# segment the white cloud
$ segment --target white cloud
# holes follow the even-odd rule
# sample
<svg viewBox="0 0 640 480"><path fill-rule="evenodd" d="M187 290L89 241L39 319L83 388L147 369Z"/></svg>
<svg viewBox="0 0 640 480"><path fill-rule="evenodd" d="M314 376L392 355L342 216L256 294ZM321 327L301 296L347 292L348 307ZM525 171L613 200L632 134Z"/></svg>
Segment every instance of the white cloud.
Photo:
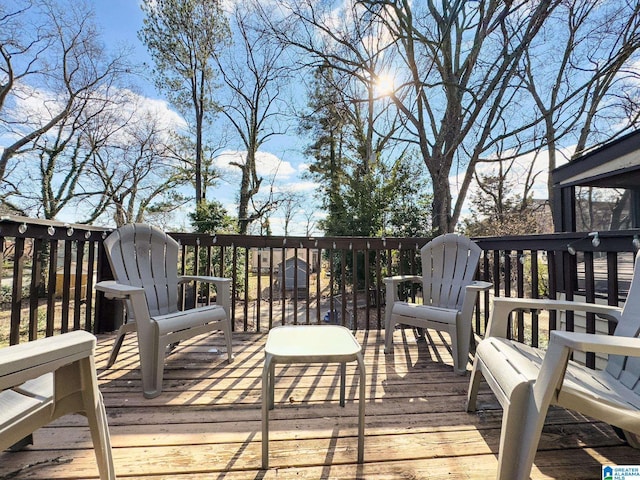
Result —
<svg viewBox="0 0 640 480"><path fill-rule="evenodd" d="M271 152L256 152L256 168L259 176L269 178L275 178L279 180L286 180L294 176L297 172L295 168L289 162L282 160ZM220 170L234 174L240 174L239 168L231 163L244 165L246 161L246 151L237 151L229 150L221 153L215 160L216 165Z"/></svg>
<svg viewBox="0 0 640 480"><path fill-rule="evenodd" d="M310 181L299 181L297 182L291 182L281 187L277 188L277 190L295 193L311 193L318 189L319 187L318 183Z"/></svg>
<svg viewBox="0 0 640 480"><path fill-rule="evenodd" d="M522 193L522 188L527 175L527 172L533 161L533 174L536 175L532 190L534 199L548 199L548 189L547 185L549 173L549 159L547 149L536 153L530 153L517 157L514 165L510 171L508 177L508 181L512 181L515 187L514 193ZM492 174L496 174L498 170L498 163L484 162L477 165L476 170L480 175ZM557 167L566 164L576 145L559 150L557 156ZM454 175L450 177L450 181L452 192L454 199L458 196L460 187L462 183L464 174L460 173L459 175ZM468 207L470 203L470 199L478 190L478 184L473 179L465 199L465 206L463 210L468 211ZM509 151L504 153L508 155Z"/></svg>
<svg viewBox="0 0 640 480"><path fill-rule="evenodd" d="M306 163L302 162L298 164L298 170L300 173L307 172L309 171L310 167L310 165Z"/></svg>
<svg viewBox="0 0 640 480"><path fill-rule="evenodd" d="M128 109L133 115L139 119L149 116L153 117L158 121L158 125L161 129L170 130L183 130L187 128L187 124L183 117L170 108L169 104L164 100L150 98L138 95L132 92L127 93L131 97L131 101L128 105Z"/></svg>
<svg viewBox="0 0 640 480"><path fill-rule="evenodd" d="M29 85L20 83L14 86L12 92L12 105L8 112L9 117L17 119L22 123L26 123L29 128L36 128L43 125L49 121L63 109L63 103L51 92L45 90L33 88Z"/></svg>
<svg viewBox="0 0 640 480"><path fill-rule="evenodd" d="M154 118L160 130L180 130L185 129L187 125L184 119L177 113L171 109L166 101L145 97L127 89L112 88L101 98L109 98L113 100L103 111L101 122L112 122L114 126L142 121L148 118ZM65 99L48 90L34 88L28 85L22 84L14 89L17 94L12 97L13 103L8 115L26 124L25 128L33 129L43 125L64 109ZM96 103L96 108L103 108L103 103ZM100 95L96 94L96 99Z"/></svg>

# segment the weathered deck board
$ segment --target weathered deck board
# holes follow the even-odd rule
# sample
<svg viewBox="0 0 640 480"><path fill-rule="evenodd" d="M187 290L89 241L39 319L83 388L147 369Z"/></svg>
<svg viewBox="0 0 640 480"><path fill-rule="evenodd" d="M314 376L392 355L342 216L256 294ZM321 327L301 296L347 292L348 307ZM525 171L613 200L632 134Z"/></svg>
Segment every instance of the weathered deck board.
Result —
<svg viewBox="0 0 640 480"><path fill-rule="evenodd" d="M337 365L285 366L276 368L276 408L270 414L270 470L261 471L261 372L265 334L235 334L234 339L235 362L229 366L216 349L222 349L224 343L220 335L196 338L179 346L167 360L163 395L147 401L141 393L135 341L130 335L113 370L103 371L112 337L101 336L98 349L99 384L107 406L116 470L120 479L352 479L492 478L496 471L501 412L495 399L487 388L480 396L480 412L470 415L464 411L468 378L453 374L450 355L439 334L417 343L410 330L396 331L395 355L384 357L382 336L376 332L360 332L356 335L364 348L367 378L365 465L355 465L357 438L357 374L354 363L347 368L347 406L339 408ZM601 464L640 464L640 452L624 445L608 426L556 407L549 413L531 478L601 478ZM0 478L51 479L86 479L98 477L85 418L73 414L35 433L35 445L20 453L0 453Z"/></svg>

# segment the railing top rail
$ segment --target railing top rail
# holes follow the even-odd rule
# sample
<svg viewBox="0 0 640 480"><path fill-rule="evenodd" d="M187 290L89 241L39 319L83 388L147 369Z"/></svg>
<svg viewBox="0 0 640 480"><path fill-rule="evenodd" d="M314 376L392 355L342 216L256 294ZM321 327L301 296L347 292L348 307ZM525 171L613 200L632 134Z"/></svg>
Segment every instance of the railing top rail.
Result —
<svg viewBox="0 0 640 480"><path fill-rule="evenodd" d="M106 237L112 230L112 228L62 222L43 219L36 219L18 216L8 215L0 216L0 236L9 237L62 240L93 241L100 241Z"/></svg>
<svg viewBox="0 0 640 480"><path fill-rule="evenodd" d="M536 250L559 251L567 250L569 245L580 251L632 252L636 250L636 245L640 243L640 229L631 229L627 230L588 232L567 232L548 234L490 237L477 237L473 240L484 250ZM596 232L601 243L596 246L592 242Z"/></svg>
<svg viewBox="0 0 640 480"><path fill-rule="evenodd" d="M256 248L308 248L331 249L369 249L373 250L396 249L419 249L431 239L427 237L412 238L396 237L312 237L290 236L267 236L224 234L205 234L195 233L169 232L170 235L186 244L192 245L198 242L202 246L208 246L215 245L228 247L230 246Z"/></svg>
<svg viewBox="0 0 640 480"><path fill-rule="evenodd" d="M0 223L14 223L32 225L50 226L63 228L64 227L70 227L78 229L104 232L113 230L113 227L98 226L65 222L60 221L36 218L25 217L13 215L2 215L0 218Z"/></svg>

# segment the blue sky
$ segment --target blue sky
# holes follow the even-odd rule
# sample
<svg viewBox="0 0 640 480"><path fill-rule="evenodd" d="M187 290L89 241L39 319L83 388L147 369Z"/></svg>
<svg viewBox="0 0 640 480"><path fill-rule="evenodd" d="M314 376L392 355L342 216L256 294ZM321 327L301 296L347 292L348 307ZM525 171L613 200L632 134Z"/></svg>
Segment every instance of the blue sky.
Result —
<svg viewBox="0 0 640 480"><path fill-rule="evenodd" d="M96 14L96 23L102 28L104 41L108 48L115 48L123 43L133 49L133 60L138 64L147 63L151 65L152 61L145 47L136 36L143 23L143 14L138 0L93 0ZM278 170L276 185L300 192L306 196L305 203L316 210L315 203L311 201L316 187L310 182L302 178L302 173L307 169L302 153L307 140L292 136L277 136L263 147L263 167L262 174L266 177L263 186L268 184L268 179L274 170ZM228 161L233 157L233 153L221 156L220 168L222 173L222 181L214 190L213 195L222 202L231 214L236 214L235 200L239 183L238 169L234 167L228 168ZM546 155L542 154L535 161L541 165L535 170L543 172L537 179L534 197L539 198L546 198ZM140 86L144 95L152 99L163 100L162 94L156 91L151 78L145 83L141 78ZM301 211L293 223L299 228L288 233L296 235L304 235L305 213ZM281 234L279 214L275 214L271 219L274 234ZM451 182L454 195L456 195L460 180L453 171ZM494 169L489 165L481 165L479 170ZM522 160L525 166L534 159L526 158Z"/></svg>
<svg viewBox="0 0 640 480"><path fill-rule="evenodd" d="M265 178L263 183L267 188L271 178L277 170L275 187L299 192L306 197L304 203L307 208L317 209L315 202L311 202L315 187L313 183L302 178L306 166L301 152L304 148L304 141L294 136L276 136L262 148L260 172ZM96 16L96 23L102 31L104 43L109 50L124 45L132 49L132 58L135 63L152 65L152 60L143 44L138 38L137 33L143 25L143 14L138 0L93 0ZM219 185L213 189L213 195L224 204L231 215L236 214L235 200L239 183L239 169L228 166L228 162L234 158L233 151L220 156L219 166L222 176ZM138 83L143 95L150 98L163 100L162 94L156 90L150 77L147 82L141 78ZM293 223L298 227L289 233L295 235L305 235L305 212L301 210ZM282 220L277 213L270 219L274 234L281 234ZM315 236L320 233L315 231Z"/></svg>
<svg viewBox="0 0 640 480"><path fill-rule="evenodd" d="M109 49L120 44L125 44L132 48L134 57L138 62L151 62L145 46L138 40L137 33L143 23L143 14L141 9L137 0L93 0L96 16L96 22L102 30L104 41ZM144 93L150 96L157 96L152 83L140 86L146 87Z"/></svg>

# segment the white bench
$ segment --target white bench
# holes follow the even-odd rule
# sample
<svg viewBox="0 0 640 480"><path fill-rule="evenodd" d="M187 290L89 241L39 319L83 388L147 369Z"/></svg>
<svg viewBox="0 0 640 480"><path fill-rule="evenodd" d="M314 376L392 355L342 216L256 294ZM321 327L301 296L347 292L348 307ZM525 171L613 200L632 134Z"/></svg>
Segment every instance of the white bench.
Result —
<svg viewBox="0 0 640 480"><path fill-rule="evenodd" d="M98 469L102 480L114 480L115 475L105 408L97 384L94 356L96 338L86 331L76 331L0 349L0 450L22 448L29 440L24 441L37 429L66 414L81 413L87 417L96 456Z"/></svg>
<svg viewBox="0 0 640 480"><path fill-rule="evenodd" d="M507 480L528 479L549 405L556 405L574 410L617 427L621 430L630 445L639 448L640 422L640 297L640 262L637 254L633 281L623 308L579 302L533 299L495 298L485 337L477 346L468 392L467 411L475 411L480 380L484 378L503 407L503 416L500 441L497 478ZM520 310L541 310L590 312L618 324L613 335L591 334L577 332L551 331L547 352L507 339L507 327L511 313ZM601 371L593 370L570 360L573 350L609 354L606 368Z"/></svg>

